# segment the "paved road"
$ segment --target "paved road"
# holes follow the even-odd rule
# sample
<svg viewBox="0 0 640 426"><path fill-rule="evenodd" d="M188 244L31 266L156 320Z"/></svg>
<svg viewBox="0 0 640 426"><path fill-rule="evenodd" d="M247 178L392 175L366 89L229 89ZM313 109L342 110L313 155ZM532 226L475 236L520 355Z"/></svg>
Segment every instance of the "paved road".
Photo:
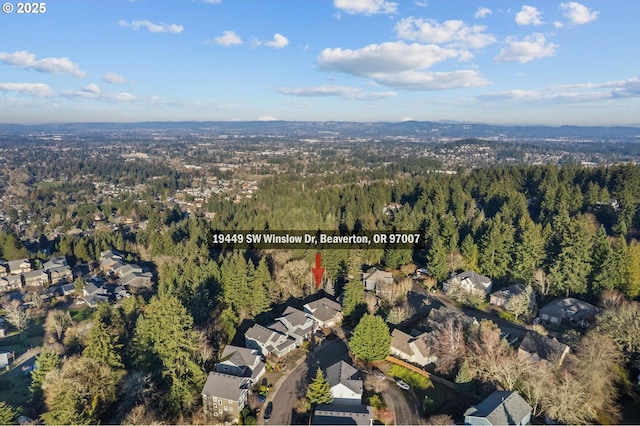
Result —
<svg viewBox="0 0 640 426"><path fill-rule="evenodd" d="M273 401L273 412L268 424L283 425L288 425L292 424L292 420L295 415L294 406L298 398L305 394L308 384L315 374L318 366L324 369L340 360L348 360L348 350L343 341L337 339L325 341L321 347L314 353L308 355L305 361L292 371L291 371L287 377L278 387L270 399ZM260 415L259 424L264 424L264 421Z"/></svg>
<svg viewBox="0 0 640 426"><path fill-rule="evenodd" d="M422 412L422 408L418 406L415 395L412 391L405 391L399 388L395 383L391 382L387 388L381 392L384 401L390 409L394 410L395 414L395 425L420 425L422 420L419 414Z"/></svg>

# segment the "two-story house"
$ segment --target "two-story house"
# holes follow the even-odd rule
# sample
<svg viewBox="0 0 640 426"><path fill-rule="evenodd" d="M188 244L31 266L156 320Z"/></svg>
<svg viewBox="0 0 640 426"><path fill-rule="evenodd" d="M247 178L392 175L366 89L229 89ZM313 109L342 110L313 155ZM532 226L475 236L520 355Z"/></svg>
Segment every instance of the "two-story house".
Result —
<svg viewBox="0 0 640 426"><path fill-rule="evenodd" d="M202 391L203 410L207 417L221 423L238 423L240 411L245 407L249 391L252 385L252 381L250 378L215 372L210 372Z"/></svg>
<svg viewBox="0 0 640 426"><path fill-rule="evenodd" d="M265 363L261 361L260 353L255 349L241 347L230 345L226 345L223 351L219 362L215 364L215 371L221 373L228 374L240 377L250 377L254 383L261 378L265 371Z"/></svg>

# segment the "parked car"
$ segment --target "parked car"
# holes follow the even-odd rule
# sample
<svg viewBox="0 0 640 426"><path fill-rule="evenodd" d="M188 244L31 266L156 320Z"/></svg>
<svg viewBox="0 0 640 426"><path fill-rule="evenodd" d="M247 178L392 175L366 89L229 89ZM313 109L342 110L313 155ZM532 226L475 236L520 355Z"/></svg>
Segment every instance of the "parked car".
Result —
<svg viewBox="0 0 640 426"><path fill-rule="evenodd" d="M396 381L397 386L404 390L409 390L410 388L410 387L407 383L400 379Z"/></svg>
<svg viewBox="0 0 640 426"><path fill-rule="evenodd" d="M267 405L263 416L265 422L268 422L272 414L273 408L273 402L269 401Z"/></svg>

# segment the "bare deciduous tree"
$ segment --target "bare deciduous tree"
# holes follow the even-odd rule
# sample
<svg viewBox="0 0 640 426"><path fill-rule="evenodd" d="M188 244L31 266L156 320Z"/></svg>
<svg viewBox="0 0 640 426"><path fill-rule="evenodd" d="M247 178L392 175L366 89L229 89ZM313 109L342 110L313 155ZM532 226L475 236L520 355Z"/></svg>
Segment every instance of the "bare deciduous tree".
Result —
<svg viewBox="0 0 640 426"><path fill-rule="evenodd" d="M69 312L60 310L50 310L45 321L45 329L48 331L56 334L58 340L60 341L66 329L70 327L73 323Z"/></svg>
<svg viewBox="0 0 640 426"><path fill-rule="evenodd" d="M550 281L543 269L538 268L534 273L531 279L531 283L532 287L538 291L543 297L549 294L550 288Z"/></svg>
<svg viewBox="0 0 640 426"><path fill-rule="evenodd" d="M465 355L466 351L464 336L464 330L462 324L453 318L447 318L442 327L434 332L434 345L433 349L435 354L438 358L438 364L436 368L437 372L447 373L451 372Z"/></svg>
<svg viewBox="0 0 640 426"><path fill-rule="evenodd" d="M366 389L375 393L380 393L384 391L389 386L389 382L386 377L382 375L368 374L364 381L365 390Z"/></svg>
<svg viewBox="0 0 640 426"><path fill-rule="evenodd" d="M411 306L406 303L402 303L404 304L394 306L390 310L387 318L387 322L394 324L398 324L403 322L410 318L414 315L415 311Z"/></svg>
<svg viewBox="0 0 640 426"><path fill-rule="evenodd" d="M27 326L28 316L25 310L23 309L22 304L19 300L14 299L10 301L2 303L2 307L5 313L6 320L15 327L20 330L24 330Z"/></svg>
<svg viewBox="0 0 640 426"><path fill-rule="evenodd" d="M523 292L515 295L510 298L505 307L508 312L514 315L515 319L517 320L523 317L527 320L533 311L535 304L535 292L531 286L526 286Z"/></svg>
<svg viewBox="0 0 640 426"><path fill-rule="evenodd" d="M603 309L607 309L614 308L620 305L625 299L624 295L620 292L615 290L606 290L601 294L600 299L600 305Z"/></svg>

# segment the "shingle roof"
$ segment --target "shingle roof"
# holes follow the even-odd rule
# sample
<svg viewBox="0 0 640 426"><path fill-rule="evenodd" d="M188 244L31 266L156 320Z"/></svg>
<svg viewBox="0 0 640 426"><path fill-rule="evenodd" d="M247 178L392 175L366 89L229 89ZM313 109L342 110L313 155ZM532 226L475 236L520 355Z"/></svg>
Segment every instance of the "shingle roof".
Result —
<svg viewBox="0 0 640 426"><path fill-rule="evenodd" d="M532 409L522 397L516 391L495 391L488 397L475 407L471 407L465 412L465 416L484 417L493 425L515 425L520 424L525 417L531 413Z"/></svg>
<svg viewBox="0 0 640 426"><path fill-rule="evenodd" d="M224 399L237 401L244 390L250 386L250 379L216 372L210 372L206 382L202 390L202 394L211 397L216 397Z"/></svg>
<svg viewBox="0 0 640 426"><path fill-rule="evenodd" d="M569 348L568 346L560 342L554 338L550 338L530 331L528 331L519 348L519 350L523 351L543 360L561 362Z"/></svg>
<svg viewBox="0 0 640 426"><path fill-rule="evenodd" d="M347 387L355 393L362 394L363 390L363 383L358 370L344 361L339 361L326 369L326 377L331 387L341 384Z"/></svg>
<svg viewBox="0 0 640 426"><path fill-rule="evenodd" d="M406 333L405 333L398 329L394 329L390 336L392 336L391 347L405 354L409 357L413 356L414 353L409 344L413 337Z"/></svg>
<svg viewBox="0 0 640 426"><path fill-rule="evenodd" d="M322 322L329 320L335 317L336 314L342 312L340 304L328 298L324 297L317 300L306 304L305 307L311 311L314 318Z"/></svg>
<svg viewBox="0 0 640 426"><path fill-rule="evenodd" d="M366 426L370 425L373 418L373 411L372 407L361 405L322 404L316 407L312 420L312 424L317 425L359 425Z"/></svg>

